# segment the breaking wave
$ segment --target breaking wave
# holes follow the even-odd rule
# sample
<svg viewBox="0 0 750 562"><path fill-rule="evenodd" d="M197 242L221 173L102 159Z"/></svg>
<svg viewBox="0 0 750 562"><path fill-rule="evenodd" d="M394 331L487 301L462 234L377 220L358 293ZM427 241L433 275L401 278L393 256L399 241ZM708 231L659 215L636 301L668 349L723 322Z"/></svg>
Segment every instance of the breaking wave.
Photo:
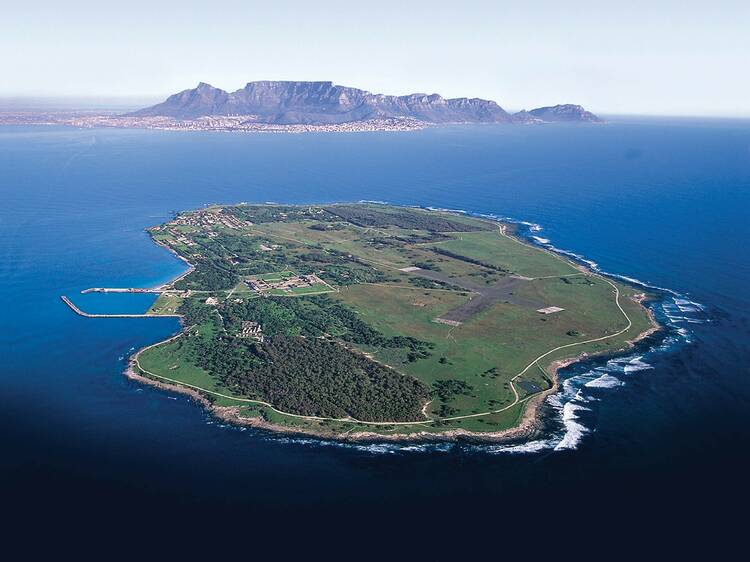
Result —
<svg viewBox="0 0 750 562"><path fill-rule="evenodd" d="M641 344L637 352L624 356L612 358L591 369L591 362L600 363L604 360L599 359L578 363L560 371L561 391L547 398L544 405L549 418L550 436L544 440L535 442L533 447L511 445L499 448L500 452L537 452L544 448L556 451L576 449L587 434L593 431L592 409L589 405L626 384L629 377L641 372L654 369L653 363L663 353L672 351L692 342L692 334L685 324L701 324L709 321L706 307L673 290L655 285L632 277L608 273L602 270L597 263L578 254L554 246L549 240L538 235L542 228L536 224L504 218L504 220L520 226L518 235L533 244L566 256L589 267L599 273L644 288L657 295L657 299L647 304L659 323L665 328L656 342L651 342L645 350Z"/></svg>
<svg viewBox="0 0 750 562"><path fill-rule="evenodd" d="M623 386L624 382L617 378L607 373L606 373L591 381L587 382L584 386L588 388L614 388L619 386Z"/></svg>

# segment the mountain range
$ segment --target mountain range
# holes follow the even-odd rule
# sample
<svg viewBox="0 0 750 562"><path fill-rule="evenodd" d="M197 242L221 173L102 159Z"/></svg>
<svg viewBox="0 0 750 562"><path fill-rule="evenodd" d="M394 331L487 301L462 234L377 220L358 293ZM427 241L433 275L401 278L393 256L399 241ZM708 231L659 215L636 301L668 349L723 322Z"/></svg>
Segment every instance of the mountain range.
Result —
<svg viewBox="0 0 750 562"><path fill-rule="evenodd" d="M599 118L579 105L566 104L539 108L512 114L507 112L494 101L475 98L458 98L446 99L439 95L418 93L400 96L373 94L364 90L336 85L325 81L255 81L234 92L228 92L205 83L170 96L162 103L127 114L128 117L170 117L175 119L188 120L212 116L245 116L252 122L285 125L299 124L324 125L393 118L407 118L429 123L532 123L555 122L601 122Z"/></svg>

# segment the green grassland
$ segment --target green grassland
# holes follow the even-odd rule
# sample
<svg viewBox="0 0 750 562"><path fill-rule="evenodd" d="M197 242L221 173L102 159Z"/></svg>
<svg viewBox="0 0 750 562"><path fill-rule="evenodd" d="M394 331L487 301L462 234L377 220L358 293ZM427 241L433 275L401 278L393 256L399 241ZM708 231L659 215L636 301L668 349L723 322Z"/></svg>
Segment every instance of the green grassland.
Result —
<svg viewBox="0 0 750 562"><path fill-rule="evenodd" d="M147 312L148 314L163 315L172 315L177 314L177 312L184 299L181 297L173 293L162 293L152 305Z"/></svg>
<svg viewBox="0 0 750 562"><path fill-rule="evenodd" d="M164 377L174 379L192 385L196 385L211 391L222 391L221 387L217 383L216 379L204 370L190 362L184 360L184 339L199 336L191 335L157 346L142 353L139 357L139 364L143 370L163 375Z"/></svg>
<svg viewBox="0 0 750 562"><path fill-rule="evenodd" d="M215 207L184 214L150 232L154 238L195 264L196 270L174 285L182 292L164 292L150 309L151 314L181 314L190 333L144 351L138 361L144 375L182 382L200 388L217 404L238 406L240 417L254 417L306 431L337 433L365 430L391 436L462 429L483 434L517 426L529 398L552 387L551 362L585 353L613 353L650 327L648 312L634 300L637 289L592 273L560 256L506 235L496 222L451 213L368 204L334 206L252 206ZM252 279L276 282L316 273L325 283L255 293L246 282ZM262 330L262 337L242 335L248 321ZM564 309L543 315L536 309L552 306Z"/></svg>
<svg viewBox="0 0 750 562"><path fill-rule="evenodd" d="M496 232L471 232L453 235L453 239L433 246L493 265L516 274L529 277L537 277L572 274L576 272L569 263L558 259L551 259L541 249L519 244L506 237L499 237Z"/></svg>
<svg viewBox="0 0 750 562"><path fill-rule="evenodd" d="M250 278L254 278L270 282L281 281L292 277L296 274L292 271L279 271L265 274L261 274Z"/></svg>

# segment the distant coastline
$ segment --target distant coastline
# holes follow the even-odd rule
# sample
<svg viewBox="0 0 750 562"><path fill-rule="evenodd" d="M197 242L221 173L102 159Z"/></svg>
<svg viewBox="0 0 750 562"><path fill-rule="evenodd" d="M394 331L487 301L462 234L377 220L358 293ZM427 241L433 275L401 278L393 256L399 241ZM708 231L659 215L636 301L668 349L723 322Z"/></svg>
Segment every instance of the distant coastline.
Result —
<svg viewBox="0 0 750 562"><path fill-rule="evenodd" d="M202 131L271 134L337 133L378 132L401 132L421 130L433 125L412 118L383 118L334 124L273 124L248 121L248 116L228 116L191 119L178 119L170 117L143 117L101 114L97 114L42 112L0 112L0 125L33 126L69 126L83 129L106 128L157 130L170 131Z"/></svg>
<svg viewBox="0 0 750 562"><path fill-rule="evenodd" d="M600 118L577 104L560 104L509 113L494 101L480 98L444 98L437 94L417 93L399 96L379 94L322 81L255 81L234 92L228 92L205 83L172 95L161 103L127 113L105 112L0 111L0 125L66 125L83 128L128 128L179 131L206 131L260 133L288 133L413 131L436 125L458 125L473 124L532 125L550 123L602 123Z"/></svg>
<svg viewBox="0 0 750 562"><path fill-rule="evenodd" d="M386 132L405 132L418 131L439 126L463 126L467 125L502 126L498 123L450 122L432 123L412 118L379 118L331 124L293 124L259 123L240 115L203 117L194 119L180 119L163 116L130 116L109 114L68 112L0 112L0 126L65 126L83 129L131 129L188 132L213 132L259 134L349 133ZM524 125L539 125L548 123L531 122Z"/></svg>

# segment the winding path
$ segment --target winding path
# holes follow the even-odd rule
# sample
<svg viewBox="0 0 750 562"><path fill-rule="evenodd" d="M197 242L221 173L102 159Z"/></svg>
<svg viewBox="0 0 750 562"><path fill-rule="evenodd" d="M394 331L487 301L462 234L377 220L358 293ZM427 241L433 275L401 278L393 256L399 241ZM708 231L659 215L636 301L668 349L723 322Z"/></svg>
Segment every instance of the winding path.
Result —
<svg viewBox="0 0 750 562"><path fill-rule="evenodd" d="M372 426L408 426L431 425L438 422L453 421L486 416L501 413L537 395L533 394L521 398L516 388L515 381L541 360L558 351L602 341L620 336L629 330L632 326L632 321L620 303L620 292L617 286L607 278L597 273L589 273L593 276L601 279L610 285L614 290L616 306L627 322L627 326L615 333L583 341L558 346L540 355L533 360L509 380L510 387L514 395L513 402L501 408L478 413L439 418L429 418L419 421L365 421L349 417L339 418L312 416L296 414L280 410L267 402L255 399L239 398L186 383L150 372L142 367L139 362L139 356L143 351L173 340L183 334L178 334L165 341L157 343L142 349L134 357L134 362L141 371L154 378L202 392L211 395L239 402L261 405L266 407L279 414L293 418L314 421L325 421L347 423L353 423ZM526 243L506 234L501 224L499 228L500 234L520 244ZM552 255L575 268L571 263L549 250L541 249ZM426 415L425 406L421 412Z"/></svg>

